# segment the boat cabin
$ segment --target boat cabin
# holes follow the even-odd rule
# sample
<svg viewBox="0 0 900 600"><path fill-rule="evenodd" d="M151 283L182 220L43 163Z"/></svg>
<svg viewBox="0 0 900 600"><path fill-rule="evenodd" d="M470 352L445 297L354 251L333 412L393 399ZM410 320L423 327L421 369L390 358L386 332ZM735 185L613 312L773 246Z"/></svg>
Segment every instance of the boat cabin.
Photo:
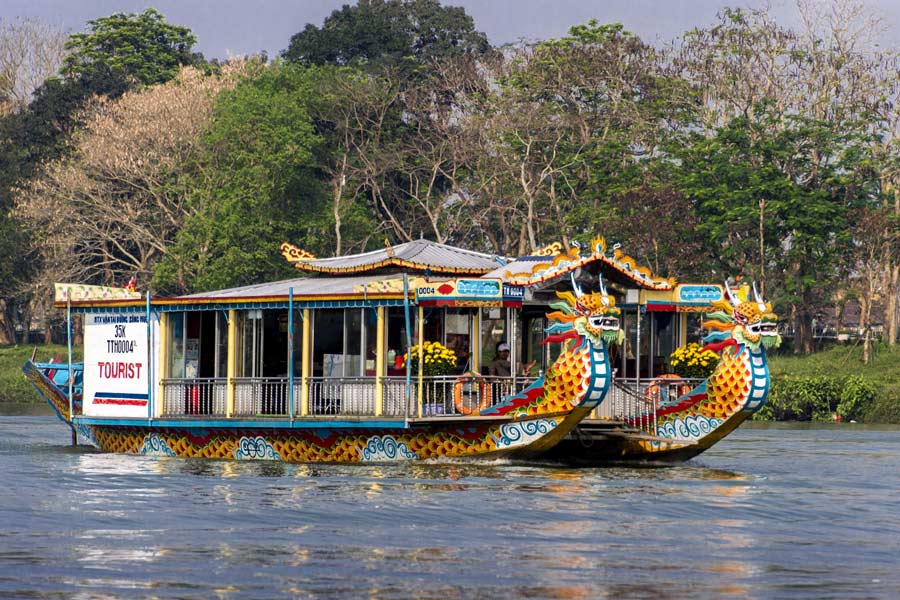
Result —
<svg viewBox="0 0 900 600"><path fill-rule="evenodd" d="M587 292L599 288L601 278L622 312L625 343L609 348L617 379L639 385L667 371L666 359L677 346L699 339L699 314L724 295L721 285L683 284L657 277L616 248L609 251L600 237L587 248L553 245L534 255L510 259L420 240L352 256L319 259L286 243L281 254L304 275L288 280L171 298L154 298L131 291L58 284L56 304L84 317L84 415L94 417L130 417L146 419L428 419L460 417L496 404L540 377L559 353L560 344L542 344L550 302L557 301L556 291L570 291L574 281ZM499 351L504 343L509 349L508 359Z"/></svg>

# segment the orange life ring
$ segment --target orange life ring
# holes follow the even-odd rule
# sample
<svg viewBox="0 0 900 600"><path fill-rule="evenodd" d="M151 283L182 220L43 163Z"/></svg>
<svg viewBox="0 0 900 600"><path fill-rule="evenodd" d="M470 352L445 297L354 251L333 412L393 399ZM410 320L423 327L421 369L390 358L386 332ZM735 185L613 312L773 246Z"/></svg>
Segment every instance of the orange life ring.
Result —
<svg viewBox="0 0 900 600"><path fill-rule="evenodd" d="M454 404L456 410L461 414L467 415L478 414L482 410L487 409L491 404L491 389L489 384L485 382L484 378L472 372L466 372L454 382L453 390ZM480 399L477 408L467 406L464 400L467 396L471 396L473 392L477 394Z"/></svg>
<svg viewBox="0 0 900 600"><path fill-rule="evenodd" d="M675 374L662 374L645 390L645 395L648 399L659 398L660 394L660 387L663 386L668 385L665 380L681 380L682 378ZM685 383L677 387L678 398L688 393L691 389L690 385Z"/></svg>

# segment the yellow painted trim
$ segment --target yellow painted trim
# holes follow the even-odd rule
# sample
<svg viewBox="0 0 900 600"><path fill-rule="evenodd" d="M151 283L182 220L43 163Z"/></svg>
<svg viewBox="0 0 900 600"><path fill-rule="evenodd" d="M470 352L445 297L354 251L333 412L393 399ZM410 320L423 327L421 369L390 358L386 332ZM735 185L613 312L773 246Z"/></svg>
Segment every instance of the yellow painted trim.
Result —
<svg viewBox="0 0 900 600"><path fill-rule="evenodd" d="M481 372L480 358L481 354L481 336L482 314L482 308L477 308L474 321L474 329L472 337L472 358L473 356L472 367L473 372L477 373Z"/></svg>
<svg viewBox="0 0 900 600"><path fill-rule="evenodd" d="M296 262L292 263L295 268L305 271L323 273L363 273L384 267L391 266L422 270L429 270L435 273L444 273L480 275L490 272L494 268L438 267L434 265L390 257L382 260L354 267L330 267L322 265L313 265L308 262Z"/></svg>
<svg viewBox="0 0 900 600"><path fill-rule="evenodd" d="M237 322L237 311L232 309L228 311L228 330L227 355L226 372L227 382L226 405L226 417L232 417L234 414L235 402L235 379L237 375L237 343L238 339Z"/></svg>
<svg viewBox="0 0 900 600"><path fill-rule="evenodd" d="M300 412L301 416L307 416L309 413L309 389L310 367L311 356L312 352L310 347L311 333L311 313L310 309L303 309L302 337L301 356L301 399Z"/></svg>
<svg viewBox="0 0 900 600"><path fill-rule="evenodd" d="M165 400L164 395L163 379L167 378L169 374L169 337L170 339L169 330L170 324L169 313L160 313L159 340L159 370L156 383L157 389L155 408L154 413L156 417L162 417Z"/></svg>
<svg viewBox="0 0 900 600"><path fill-rule="evenodd" d="M386 314L384 307L378 307L376 310L377 323L376 328L376 348L375 371L376 382L375 391L375 416L383 415L384 397L383 378L386 374L385 319Z"/></svg>
<svg viewBox="0 0 900 600"><path fill-rule="evenodd" d="M423 415L423 405L424 379L423 381L424 373L423 363L424 355L424 307L419 304L417 313L418 345L418 362L419 368L417 390L417 414L420 419Z"/></svg>
<svg viewBox="0 0 900 600"><path fill-rule="evenodd" d="M287 294L276 296L226 297L203 297L159 299L153 299L151 305L155 307L168 306L200 306L212 304L241 304L254 303L287 302ZM402 300L402 293L389 292L365 293L354 293L324 295L314 294L295 294L295 303L327 301L392 300ZM139 300L99 300L95 301L83 301L70 303L73 308L107 307L121 308L126 307L145 307L146 303ZM68 304L54 302L54 308L66 308Z"/></svg>

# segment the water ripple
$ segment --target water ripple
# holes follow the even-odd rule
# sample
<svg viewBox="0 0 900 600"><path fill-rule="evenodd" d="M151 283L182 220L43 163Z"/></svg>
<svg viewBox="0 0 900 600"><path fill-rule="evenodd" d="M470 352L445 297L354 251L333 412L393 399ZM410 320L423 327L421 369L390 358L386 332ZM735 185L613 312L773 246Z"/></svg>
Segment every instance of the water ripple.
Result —
<svg viewBox="0 0 900 600"><path fill-rule="evenodd" d="M866 598L895 596L900 588L895 559L900 549L900 522L893 498L900 487L900 444L896 430L741 428L713 449L690 463L664 468L565 468L527 463L458 461L380 465L300 465L108 455L66 445L67 431L52 418L0 417L0 552L0 597L157 598L329 597L444 598L676 598L691 597Z"/></svg>

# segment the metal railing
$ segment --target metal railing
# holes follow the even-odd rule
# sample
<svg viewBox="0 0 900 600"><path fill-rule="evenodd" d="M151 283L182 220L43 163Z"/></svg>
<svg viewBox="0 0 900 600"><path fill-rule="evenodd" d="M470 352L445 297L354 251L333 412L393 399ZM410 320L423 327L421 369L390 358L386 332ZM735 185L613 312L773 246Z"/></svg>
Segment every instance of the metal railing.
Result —
<svg viewBox="0 0 900 600"><path fill-rule="evenodd" d="M288 379L281 377L275 378L237 378L233 380L235 395L234 416L287 416L289 403L287 390L288 386Z"/></svg>
<svg viewBox="0 0 900 600"><path fill-rule="evenodd" d="M406 377L351 377L329 378L316 377L307 380L308 392L307 416L375 416L376 385L382 385L382 416L415 418L419 416L419 379L413 377L407 390ZM455 417L475 414L503 403L508 397L522 391L537 378L511 378L484 376L451 376L426 377L422 379L421 400L423 417ZM295 379L293 389L289 391L289 379L282 377L270 378L237 378L230 380L235 389L233 417L290 416L291 392L295 417L302 414L303 382ZM198 416L202 415L225 416L229 381L224 378L163 380L163 416ZM596 418L623 418L647 409L643 404L631 402L627 393L610 391L610 397L617 398L618 408L609 413L604 407L610 403L609 399L592 415Z"/></svg>
<svg viewBox="0 0 900 600"><path fill-rule="evenodd" d="M340 378L312 378L308 380L309 390L309 415L375 415L375 397L376 377L342 377Z"/></svg>
<svg viewBox="0 0 900 600"><path fill-rule="evenodd" d="M190 379L162 379L162 416L194 416L205 415L222 416L226 415L227 380L223 378Z"/></svg>
<svg viewBox="0 0 900 600"><path fill-rule="evenodd" d="M656 414L659 408L675 402L702 382L702 379L665 379L653 378L647 379L625 378L616 378L604 401L591 413L590 418L606 420L623 421L636 428L655 436L657 427Z"/></svg>

